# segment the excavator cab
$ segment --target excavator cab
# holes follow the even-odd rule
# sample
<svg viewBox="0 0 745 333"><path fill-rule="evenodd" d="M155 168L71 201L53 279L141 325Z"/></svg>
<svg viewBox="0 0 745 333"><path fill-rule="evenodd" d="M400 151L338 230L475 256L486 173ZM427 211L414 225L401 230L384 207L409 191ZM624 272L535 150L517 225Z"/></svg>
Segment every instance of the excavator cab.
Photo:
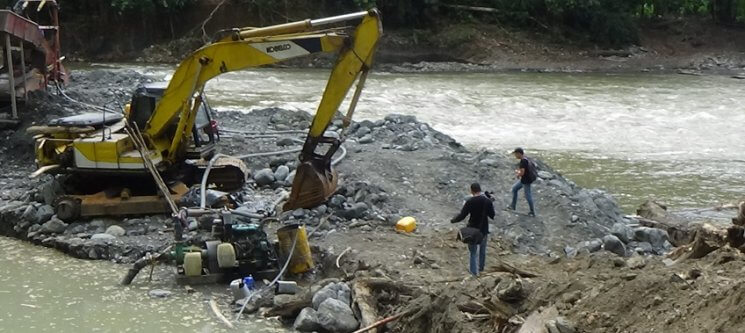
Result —
<svg viewBox="0 0 745 333"><path fill-rule="evenodd" d="M192 134L193 143L186 151L187 159L198 159L202 157L209 159L215 151L215 144L219 139L219 133L217 129L217 122L213 120L211 115L213 111L204 97L199 97L203 99L196 112ZM135 90L127 113L130 124L136 125L139 129L144 129L148 121L152 116L157 104L161 99L168 85L168 82L155 82L141 85Z"/></svg>

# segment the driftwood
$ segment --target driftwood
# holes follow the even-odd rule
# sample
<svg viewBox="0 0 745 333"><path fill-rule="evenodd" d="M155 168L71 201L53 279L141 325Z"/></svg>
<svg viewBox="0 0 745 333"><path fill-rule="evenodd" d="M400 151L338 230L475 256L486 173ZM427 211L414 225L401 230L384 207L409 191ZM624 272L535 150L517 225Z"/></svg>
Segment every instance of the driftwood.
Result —
<svg viewBox="0 0 745 333"><path fill-rule="evenodd" d="M234 325L221 313L214 298L211 298L209 302L210 307L213 312L217 318L225 324L228 328L233 329Z"/></svg>
<svg viewBox="0 0 745 333"><path fill-rule="evenodd" d="M399 313L399 314L385 318L370 325L353 332L354 333L360 333L367 332L373 329L377 329L378 327L383 325L387 323L398 319L405 315L407 313Z"/></svg>
<svg viewBox="0 0 745 333"><path fill-rule="evenodd" d="M681 248L677 249L668 256L673 259L696 259L701 258L718 249L728 244L727 230L719 228L707 223L705 223L699 227L696 231L695 237L692 243Z"/></svg>
<svg viewBox="0 0 745 333"><path fill-rule="evenodd" d="M497 260L497 264L490 266L488 269L489 272L506 272L511 273L517 275L521 277L530 278L538 277L539 275L536 273L527 271L516 267L500 260Z"/></svg>
<svg viewBox="0 0 745 333"><path fill-rule="evenodd" d="M363 327L368 327L375 332L378 330L374 327L369 327L376 322L378 317L377 306L377 300L372 294L372 290L365 280L354 282L352 289L354 305L356 303L360 316L360 325Z"/></svg>

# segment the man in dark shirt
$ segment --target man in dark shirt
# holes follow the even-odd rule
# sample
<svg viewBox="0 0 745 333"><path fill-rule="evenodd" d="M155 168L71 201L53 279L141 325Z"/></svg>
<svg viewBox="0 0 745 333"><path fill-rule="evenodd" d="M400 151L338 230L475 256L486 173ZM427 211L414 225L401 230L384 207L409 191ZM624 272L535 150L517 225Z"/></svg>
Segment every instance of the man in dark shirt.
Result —
<svg viewBox="0 0 745 333"><path fill-rule="evenodd" d="M524 189L525 197L528 203L530 211L529 216L535 216L535 212L531 189L531 185L537 178L535 167L532 162L525 157L524 150L521 148L517 148L513 151L513 155L520 161L516 173L516 178L518 179L512 187L512 201L508 209L514 211L516 207L519 189Z"/></svg>
<svg viewBox="0 0 745 333"><path fill-rule="evenodd" d="M466 201L460 213L450 221L456 223L464 220L466 216L470 216L467 226L473 228L479 229L483 236L480 243L468 244L470 259L469 271L475 276L480 272L484 270L487 241L487 237L489 230L488 218L494 219L495 215L494 207L492 201L484 195L482 193L479 183L473 183L470 187L472 197ZM479 255L477 268L477 248Z"/></svg>

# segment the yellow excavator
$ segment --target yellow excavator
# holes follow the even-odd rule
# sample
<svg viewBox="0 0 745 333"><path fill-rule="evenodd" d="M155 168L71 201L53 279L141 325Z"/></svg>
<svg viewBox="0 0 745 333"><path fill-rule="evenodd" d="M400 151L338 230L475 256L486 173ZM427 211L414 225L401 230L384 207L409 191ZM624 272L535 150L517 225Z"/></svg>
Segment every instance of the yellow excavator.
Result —
<svg viewBox="0 0 745 333"><path fill-rule="evenodd" d="M60 218L71 221L81 216L142 214L167 211L163 200L140 194L155 189L151 184L140 190L138 177L148 176L148 159L155 166L175 196L185 194L187 185L195 183L209 160L214 154L217 130L204 94L205 83L223 73L271 64L320 52L336 52L338 56L302 149L289 200L284 206L285 210L301 207L310 208L324 201L336 190L337 177L331 166L331 158L341 142L337 139L324 137L324 133L352 86L358 83L344 120L344 127L349 124L372 63L377 44L382 34L382 24L377 10L373 10L319 19L311 19L266 27L222 30L215 40L192 53L180 63L167 85L146 85L138 88L122 114L102 112L58 119L44 126L31 127L28 131L34 135L37 170L32 176L43 174L69 174L68 194L57 197L55 210ZM209 182L225 190L234 190L244 186L247 170L242 161L228 158L220 161L210 173Z"/></svg>

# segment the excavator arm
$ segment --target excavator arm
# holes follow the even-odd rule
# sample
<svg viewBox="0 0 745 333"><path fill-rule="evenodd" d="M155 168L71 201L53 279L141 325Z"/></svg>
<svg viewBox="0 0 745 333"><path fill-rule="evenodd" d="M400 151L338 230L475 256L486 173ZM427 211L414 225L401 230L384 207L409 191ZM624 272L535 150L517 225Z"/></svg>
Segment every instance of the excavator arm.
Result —
<svg viewBox="0 0 745 333"><path fill-rule="evenodd" d="M184 141L189 137L204 86L211 79L223 73L270 64L319 52L338 52L339 56L331 74L317 111L314 117L300 157L301 164L297 171L290 200L284 209L314 206L326 199L336 188L336 175L331 169L331 157L341 142L322 137L355 80L360 79L344 124L349 123L372 62L378 41L382 34L382 25L377 10L361 12L315 20L308 20L261 28L252 28L233 30L220 39L197 50L180 63L143 131L166 161L178 162L185 146ZM320 30L320 28L339 23L360 20L352 35L348 35L337 29ZM316 149L320 143L331 143L330 147L326 154L317 154Z"/></svg>

